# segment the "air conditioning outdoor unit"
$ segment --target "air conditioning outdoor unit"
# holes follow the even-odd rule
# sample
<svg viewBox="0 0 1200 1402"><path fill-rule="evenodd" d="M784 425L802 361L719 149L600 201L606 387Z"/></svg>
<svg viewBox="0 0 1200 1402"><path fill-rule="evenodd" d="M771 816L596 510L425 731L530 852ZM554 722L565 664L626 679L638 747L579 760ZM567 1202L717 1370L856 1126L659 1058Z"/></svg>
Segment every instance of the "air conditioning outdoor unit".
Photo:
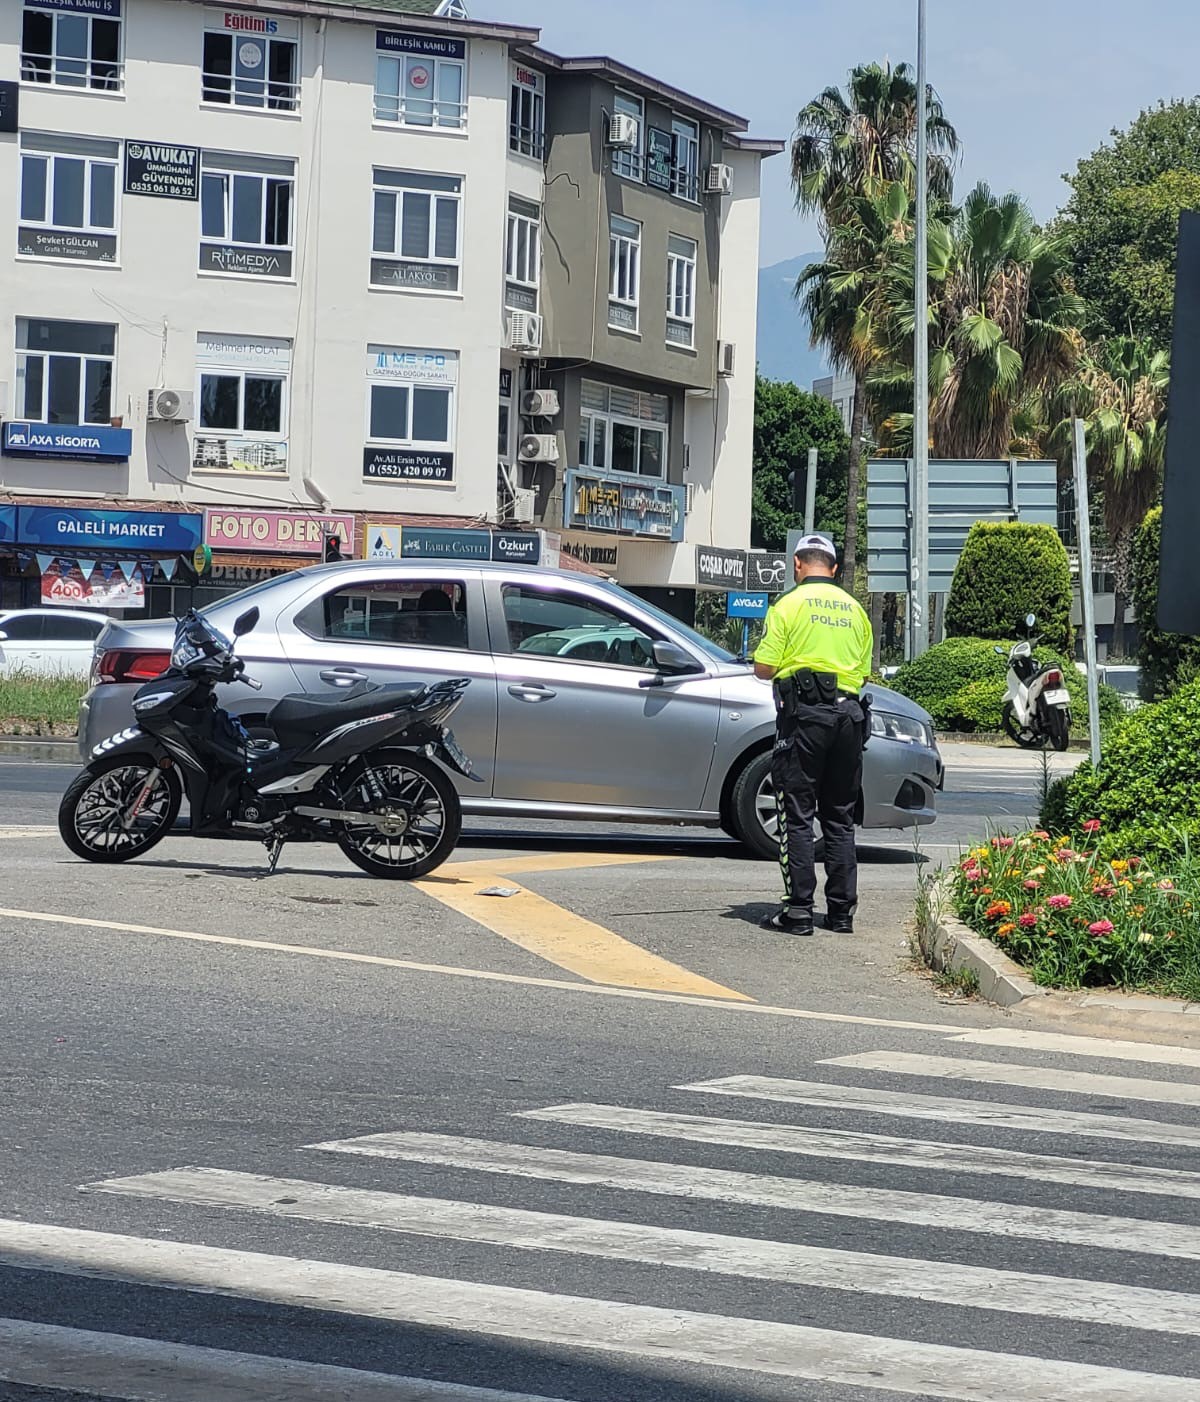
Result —
<svg viewBox="0 0 1200 1402"><path fill-rule="evenodd" d="M709 194L730 195L733 190L733 172L731 167L726 164L717 163L709 166L705 175L705 192Z"/></svg>
<svg viewBox="0 0 1200 1402"><path fill-rule="evenodd" d="M518 457L522 462L539 463L555 463L559 462L558 438L553 434L527 434L520 439L518 450Z"/></svg>
<svg viewBox="0 0 1200 1402"><path fill-rule="evenodd" d="M509 323L509 347L524 354L535 354L540 351L542 343L543 322L541 316L535 313L518 311L510 314Z"/></svg>
<svg viewBox="0 0 1200 1402"><path fill-rule="evenodd" d="M148 421L183 423L192 420L194 416L194 395L193 391L157 388L148 391L147 417Z"/></svg>
<svg viewBox="0 0 1200 1402"><path fill-rule="evenodd" d="M533 524L535 513L536 491L530 488L517 488L513 493L511 507L511 518L514 523L527 524Z"/></svg>
<svg viewBox="0 0 1200 1402"><path fill-rule="evenodd" d="M685 515L690 513L694 510L697 484L693 482L688 482L684 484L685 486L685 501L684 505Z"/></svg>
<svg viewBox="0 0 1200 1402"><path fill-rule="evenodd" d="M638 147L639 138L639 125L635 117L624 113L615 113L608 119L607 144L611 147L629 149Z"/></svg>
<svg viewBox="0 0 1200 1402"><path fill-rule="evenodd" d="M732 377L735 372L736 347L734 343L723 341L717 341L717 374L722 377Z"/></svg>
<svg viewBox="0 0 1200 1402"><path fill-rule="evenodd" d="M527 390L522 397L521 409L524 415L530 417L553 417L558 415L560 408L559 396L556 390L550 389Z"/></svg>

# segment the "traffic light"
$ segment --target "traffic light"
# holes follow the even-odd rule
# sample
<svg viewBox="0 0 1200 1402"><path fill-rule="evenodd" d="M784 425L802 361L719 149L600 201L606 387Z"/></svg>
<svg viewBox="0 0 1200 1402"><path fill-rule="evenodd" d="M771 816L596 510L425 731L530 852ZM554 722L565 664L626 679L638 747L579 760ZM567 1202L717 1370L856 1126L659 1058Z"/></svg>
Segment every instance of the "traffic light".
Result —
<svg viewBox="0 0 1200 1402"><path fill-rule="evenodd" d="M343 559L341 538L336 534L327 534L324 538L322 559L325 563L338 562Z"/></svg>

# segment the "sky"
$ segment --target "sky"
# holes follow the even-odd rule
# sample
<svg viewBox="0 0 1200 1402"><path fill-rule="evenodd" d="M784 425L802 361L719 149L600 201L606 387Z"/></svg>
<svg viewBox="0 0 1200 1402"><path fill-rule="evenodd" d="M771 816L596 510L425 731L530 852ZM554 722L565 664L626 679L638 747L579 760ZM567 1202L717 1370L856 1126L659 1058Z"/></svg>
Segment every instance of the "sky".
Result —
<svg viewBox="0 0 1200 1402"><path fill-rule="evenodd" d="M1193 97L1200 88L1200 0L1025 0L928 0L928 76L964 146L956 187L961 193L983 179L997 191L1018 190L1041 221L1050 218L1070 193L1061 176L1158 98ZM585 0L466 0L472 17L542 27L542 44L560 54L612 56L748 119L754 136L789 138L798 108L830 84L841 85L855 63L885 59L915 62L916 0ZM760 266L767 266L820 247L816 226L795 214L784 153L764 166Z"/></svg>

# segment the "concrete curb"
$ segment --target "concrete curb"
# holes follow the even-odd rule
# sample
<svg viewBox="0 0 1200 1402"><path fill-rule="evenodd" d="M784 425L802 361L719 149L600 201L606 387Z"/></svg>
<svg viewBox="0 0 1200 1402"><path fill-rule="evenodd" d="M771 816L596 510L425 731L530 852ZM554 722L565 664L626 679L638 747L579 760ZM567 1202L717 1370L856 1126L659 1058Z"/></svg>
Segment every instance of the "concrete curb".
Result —
<svg viewBox="0 0 1200 1402"><path fill-rule="evenodd" d="M990 941L978 935L949 911L947 880L944 876L933 888L934 908L937 912L930 924L916 932L926 964L934 970L968 971L977 977L980 997L1011 1012L1018 1010L1086 1024L1104 1036L1115 1031L1182 1034L1190 1038L1200 1038L1200 1004L1139 994L1126 994L1115 990L1069 993L1044 988L1031 981L1023 969Z"/></svg>
<svg viewBox="0 0 1200 1402"><path fill-rule="evenodd" d="M0 759L6 756L48 762L56 762L76 764L80 762L77 740L73 738L27 736L23 737L0 737Z"/></svg>

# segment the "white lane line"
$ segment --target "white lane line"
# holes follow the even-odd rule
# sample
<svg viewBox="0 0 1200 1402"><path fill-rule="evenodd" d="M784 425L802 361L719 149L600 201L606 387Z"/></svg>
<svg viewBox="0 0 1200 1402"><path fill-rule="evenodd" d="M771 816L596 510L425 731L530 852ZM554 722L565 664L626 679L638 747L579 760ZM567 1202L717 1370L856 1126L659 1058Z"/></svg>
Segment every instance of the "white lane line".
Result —
<svg viewBox="0 0 1200 1402"><path fill-rule="evenodd" d="M551 1251L806 1286L1189 1335L1200 1336L1200 1296L1085 1280L1040 1275L898 1256L862 1253L783 1242L401 1194L209 1168L191 1167L89 1184L90 1189L136 1197L241 1211L535 1251Z"/></svg>
<svg viewBox="0 0 1200 1402"><path fill-rule="evenodd" d="M1078 1135L1154 1145L1174 1145L1200 1149L1200 1126L1177 1125L1146 1119L1037 1108L982 1100L975 1101L753 1075L737 1075L709 1081L677 1086L678 1090L925 1120L1066 1135Z"/></svg>
<svg viewBox="0 0 1200 1402"><path fill-rule="evenodd" d="M952 1173L996 1175L1099 1188L1110 1191L1200 1198L1200 1173L1034 1154L972 1145L944 1143L866 1133L652 1111L610 1105L574 1103L519 1112L520 1117L609 1130L741 1147L757 1151L778 1152L821 1158L903 1165Z"/></svg>
<svg viewBox="0 0 1200 1402"><path fill-rule="evenodd" d="M881 1051L824 1059L818 1064L915 1076L985 1083L1091 1096L1194 1106L1200 1106L1200 1084L1172 1082L978 1060Z"/></svg>
<svg viewBox="0 0 1200 1402"><path fill-rule="evenodd" d="M949 1037L946 1041L994 1047L1035 1050L1107 1060L1117 1060L1196 1068L1200 1068L1200 1047L1173 1046L1021 1029L994 1028L967 1032ZM1195 1030L1200 1034L1200 1017Z"/></svg>
<svg viewBox="0 0 1200 1402"><path fill-rule="evenodd" d="M1197 1379L778 1323L538 1291L9 1220L0 1220L0 1264L179 1290L191 1290L385 1320L467 1334L535 1342L566 1351L620 1355L646 1360L648 1378L683 1376L671 1362L968 1402L1141 1402L1197 1402Z"/></svg>
<svg viewBox="0 0 1200 1402"><path fill-rule="evenodd" d="M397 1132L310 1146L317 1150L422 1162L524 1178L840 1217L1109 1249L1200 1257L1200 1230L1134 1219L885 1188L877 1188L542 1148L536 1146L420 1133Z"/></svg>
<svg viewBox="0 0 1200 1402"><path fill-rule="evenodd" d="M353 1369L0 1318L0 1381L24 1386L99 1395L136 1402L434 1402L548 1402L552 1399Z"/></svg>

